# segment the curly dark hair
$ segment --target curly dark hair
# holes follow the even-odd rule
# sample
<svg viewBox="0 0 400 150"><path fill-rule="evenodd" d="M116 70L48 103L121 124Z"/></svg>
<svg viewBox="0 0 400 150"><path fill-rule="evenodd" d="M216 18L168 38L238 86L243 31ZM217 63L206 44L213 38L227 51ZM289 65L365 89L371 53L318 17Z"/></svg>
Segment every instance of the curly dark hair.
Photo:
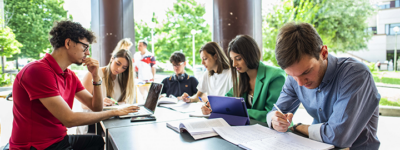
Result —
<svg viewBox="0 0 400 150"><path fill-rule="evenodd" d="M61 48L59 47L65 46L65 40L68 38L72 39L71 40L76 42L82 39L86 38L89 43L92 44L92 42L96 42L96 40L93 32L86 29L79 23L66 20L68 21L62 21L56 22L50 32L49 31L50 36L49 40L54 49Z"/></svg>

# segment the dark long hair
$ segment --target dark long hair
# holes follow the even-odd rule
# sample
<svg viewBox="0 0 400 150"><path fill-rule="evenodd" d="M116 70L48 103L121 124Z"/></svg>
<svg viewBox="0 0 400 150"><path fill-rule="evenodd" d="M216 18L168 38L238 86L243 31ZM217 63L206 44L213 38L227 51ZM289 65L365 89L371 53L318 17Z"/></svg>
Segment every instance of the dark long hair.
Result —
<svg viewBox="0 0 400 150"><path fill-rule="evenodd" d="M209 70L209 74L210 76L216 73L220 74L225 69L229 69L229 62L227 57L220 46L215 42L209 42L202 46L199 52L200 53L203 51L205 51L210 54L210 55L214 57L216 54L217 56L216 64L218 65L217 72L214 72L214 70Z"/></svg>
<svg viewBox="0 0 400 150"><path fill-rule="evenodd" d="M113 52L112 57L113 59L121 57L126 59L128 63L128 68L123 72L117 75L117 80L120 86L121 91L121 95L119 99L118 98L118 102L124 102L131 103L133 102L134 94L134 77L132 59L131 55L129 51L125 49L121 49ZM112 61L110 61L105 70L104 75L104 80L106 87L106 95L110 97L114 94L114 93L113 86L114 88L113 82L111 76L112 76L111 69L111 65Z"/></svg>
<svg viewBox="0 0 400 150"><path fill-rule="evenodd" d="M253 38L247 35L238 35L229 43L228 48L228 57L230 58L230 54L231 50L233 52L241 55L246 65L249 69L258 69L259 64L261 59L261 52L257 44ZM246 72L242 73L238 73L236 69L236 68L233 67L233 60L229 59L232 74L233 86L233 92L235 97L241 97L245 92L249 92L250 90L250 85L249 83L250 79L247 73Z"/></svg>

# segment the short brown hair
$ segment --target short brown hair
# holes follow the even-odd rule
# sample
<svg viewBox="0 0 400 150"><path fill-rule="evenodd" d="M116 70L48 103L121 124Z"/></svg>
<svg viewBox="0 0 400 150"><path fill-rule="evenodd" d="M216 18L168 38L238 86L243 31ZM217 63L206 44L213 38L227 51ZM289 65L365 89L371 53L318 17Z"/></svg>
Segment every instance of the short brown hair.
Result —
<svg viewBox="0 0 400 150"><path fill-rule="evenodd" d="M209 42L202 46L199 52L200 53L203 51L205 51L210 54L210 55L214 57L216 54L217 56L216 64L218 65L217 72L214 72L214 70L209 70L209 75L213 75L215 73L223 73L221 72L225 69L229 69L229 62L227 57L220 46L215 42Z"/></svg>
<svg viewBox="0 0 400 150"><path fill-rule="evenodd" d="M306 54L319 60L319 55L321 51L321 46L324 46L320 36L312 25L307 23L299 23L291 22L284 25L279 31L277 38L275 53L278 64L283 70L295 63L298 63Z"/></svg>
<svg viewBox="0 0 400 150"><path fill-rule="evenodd" d="M177 51L173 53L172 54L170 57L170 62L173 63L178 63L185 62L185 55L181 52Z"/></svg>

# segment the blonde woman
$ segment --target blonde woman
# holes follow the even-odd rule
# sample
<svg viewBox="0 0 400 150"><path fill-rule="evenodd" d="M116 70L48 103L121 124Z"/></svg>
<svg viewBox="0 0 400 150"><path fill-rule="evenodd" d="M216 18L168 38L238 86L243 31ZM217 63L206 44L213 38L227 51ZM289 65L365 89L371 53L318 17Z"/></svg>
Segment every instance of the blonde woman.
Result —
<svg viewBox="0 0 400 150"><path fill-rule="evenodd" d="M133 44L130 39L131 38L125 38L121 40L120 40L117 45L113 52L117 51L121 49L125 49L129 51L130 49L133 45Z"/></svg>
<svg viewBox="0 0 400 150"><path fill-rule="evenodd" d="M104 67L99 67L99 75L101 79L102 77L103 84L101 84L101 88L103 100L103 105L108 106L113 105L115 102L111 98L115 100L120 104L128 103L132 103L134 98L134 77L133 72L132 57L129 51L125 49L121 49L113 52L111 59L108 65ZM92 76L88 73L83 79L83 85L89 92L93 92ZM94 133L94 128L86 126L82 126L77 129L77 133ZM89 108L82 104L83 111L91 111Z"/></svg>

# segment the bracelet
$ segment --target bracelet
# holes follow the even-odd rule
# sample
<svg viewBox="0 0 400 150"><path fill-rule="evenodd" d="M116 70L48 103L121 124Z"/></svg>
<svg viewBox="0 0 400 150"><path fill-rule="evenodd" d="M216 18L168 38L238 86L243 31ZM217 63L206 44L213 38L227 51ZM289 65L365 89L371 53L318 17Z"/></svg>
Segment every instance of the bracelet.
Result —
<svg viewBox="0 0 400 150"><path fill-rule="evenodd" d="M293 131L298 132L296 129L296 127L302 124L303 123L299 123L293 126Z"/></svg>

